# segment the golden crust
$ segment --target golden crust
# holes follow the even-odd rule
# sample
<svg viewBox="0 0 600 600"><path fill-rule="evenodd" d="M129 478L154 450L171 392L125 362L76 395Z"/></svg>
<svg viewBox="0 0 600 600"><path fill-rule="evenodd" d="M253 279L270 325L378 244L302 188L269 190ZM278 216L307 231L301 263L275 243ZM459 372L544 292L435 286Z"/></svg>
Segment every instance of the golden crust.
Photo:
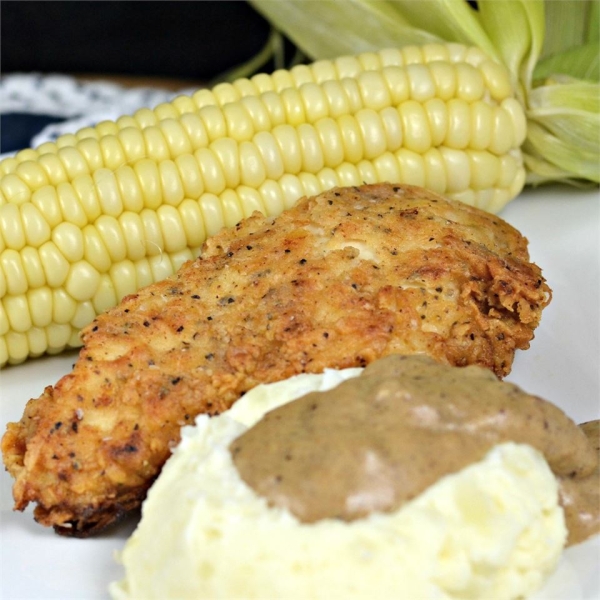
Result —
<svg viewBox="0 0 600 600"><path fill-rule="evenodd" d="M338 188L302 201L273 220L256 215L208 240L201 258L186 263L176 275L124 299L120 305L100 316L82 332L84 345L73 371L28 404L21 422L10 424L1 444L5 465L16 481L13 489L16 510L36 501L35 519L73 536L93 532L139 504L179 438L180 426L192 423L197 413L220 413L256 384L284 379L298 373L366 365L379 357L395 353L424 353L439 361L457 366L480 364L502 377L510 371L515 350L527 348L551 294L538 267L529 262L526 238L498 217L416 187L381 184L350 188Z"/></svg>

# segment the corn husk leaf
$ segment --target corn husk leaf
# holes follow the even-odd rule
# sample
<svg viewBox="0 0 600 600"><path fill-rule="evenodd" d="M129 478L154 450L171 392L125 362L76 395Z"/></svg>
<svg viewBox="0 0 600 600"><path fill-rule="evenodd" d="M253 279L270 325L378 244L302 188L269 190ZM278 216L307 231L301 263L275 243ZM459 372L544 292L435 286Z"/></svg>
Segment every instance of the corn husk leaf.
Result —
<svg viewBox="0 0 600 600"><path fill-rule="evenodd" d="M598 41L599 19L598 9L599 1L575 0L553 0L545 3L545 19L547 32L544 41L541 58L559 54L584 44Z"/></svg>
<svg viewBox="0 0 600 600"><path fill-rule="evenodd" d="M527 164L527 154L534 156L536 168L531 168L528 178L529 183L537 183L554 179L552 173L560 174L560 179L569 178L567 174L576 172L580 177L600 184L600 165L598 157L598 148L600 144L600 97L597 83L562 76L532 90L529 96L528 125L528 136L523 148ZM549 163L542 169L538 168L543 161Z"/></svg>
<svg viewBox="0 0 600 600"><path fill-rule="evenodd" d="M553 75L563 73L567 73L572 76L585 80L591 80L598 81L600 78L600 50L597 42L591 42L581 46L575 47L555 55L552 55L540 61L536 66L534 73L535 80L545 79Z"/></svg>
<svg viewBox="0 0 600 600"><path fill-rule="evenodd" d="M421 44L444 41L432 32L417 29L394 8L393 2L377 1L338 0L298 1L261 0L252 3L273 25L285 35L308 56L314 59L326 59L347 54L353 54L375 50L379 48L396 46L400 37L407 44Z"/></svg>

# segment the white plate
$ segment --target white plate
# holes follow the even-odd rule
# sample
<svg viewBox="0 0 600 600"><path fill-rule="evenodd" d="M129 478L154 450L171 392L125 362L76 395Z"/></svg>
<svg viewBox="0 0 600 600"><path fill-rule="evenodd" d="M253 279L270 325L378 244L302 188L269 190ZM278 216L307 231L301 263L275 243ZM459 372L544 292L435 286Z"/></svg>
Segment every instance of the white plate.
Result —
<svg viewBox="0 0 600 600"><path fill-rule="evenodd" d="M585 191L556 186L526 191L503 211L501 216L519 229L529 240L532 259L540 265L554 293L553 301L546 310L530 349L517 355L510 379L528 391L542 396L558 405L578 422L600 418L600 284L600 195L597 190ZM0 514L1 518L0 596L11 600L92 599L108 598L107 583L122 577L122 570L113 558L135 526L135 518L131 518L116 529L92 539L83 540L62 538L33 522L30 508L24 514L12 512L11 479L4 471L1 476ZM2 428L6 422L19 420L27 399L40 395L46 385L53 384L69 370L77 355L72 352L65 355L40 359L0 371L0 405ZM600 597L600 535L591 540L567 550L558 570L541 592L535 596L539 599L596 599Z"/></svg>

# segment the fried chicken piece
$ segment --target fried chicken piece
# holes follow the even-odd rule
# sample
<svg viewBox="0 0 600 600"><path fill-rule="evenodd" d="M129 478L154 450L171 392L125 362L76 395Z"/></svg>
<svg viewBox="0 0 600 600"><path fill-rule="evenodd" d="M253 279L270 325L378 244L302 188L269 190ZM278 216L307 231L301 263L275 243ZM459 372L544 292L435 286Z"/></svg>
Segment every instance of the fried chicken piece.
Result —
<svg viewBox="0 0 600 600"><path fill-rule="evenodd" d="M366 365L377 358L394 353L423 353L450 365L480 364L501 377L509 373L515 350L527 348L551 294L538 267L529 262L526 238L499 218L416 187L382 184L336 189L305 200L273 220L256 214L207 241L201 257L184 265L176 275L139 291L96 319L82 334L84 345L72 372L27 405L21 422L10 423L1 443L5 465L16 480L13 491L16 509L23 510L29 502L36 502L35 520L66 534L82 536L95 532L140 504L180 436L180 428L200 413L218 414L259 383L281 380L298 373Z"/></svg>

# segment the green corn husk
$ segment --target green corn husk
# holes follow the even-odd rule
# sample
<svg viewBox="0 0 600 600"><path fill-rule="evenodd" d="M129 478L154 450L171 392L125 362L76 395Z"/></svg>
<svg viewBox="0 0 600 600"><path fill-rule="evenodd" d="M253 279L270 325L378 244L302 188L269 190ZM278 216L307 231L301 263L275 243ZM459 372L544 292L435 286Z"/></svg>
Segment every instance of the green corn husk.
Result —
<svg viewBox="0 0 600 600"><path fill-rule="evenodd" d="M600 94L599 71L600 41L600 0L478 0L476 8L463 0L250 0L251 4L270 21L276 30L286 36L311 60L370 51L392 46L398 47L435 42L455 42L479 46L491 57L504 63L511 73L517 96L525 108L528 120L528 135L522 149L528 173L527 182L531 184L553 181L600 183Z"/></svg>

